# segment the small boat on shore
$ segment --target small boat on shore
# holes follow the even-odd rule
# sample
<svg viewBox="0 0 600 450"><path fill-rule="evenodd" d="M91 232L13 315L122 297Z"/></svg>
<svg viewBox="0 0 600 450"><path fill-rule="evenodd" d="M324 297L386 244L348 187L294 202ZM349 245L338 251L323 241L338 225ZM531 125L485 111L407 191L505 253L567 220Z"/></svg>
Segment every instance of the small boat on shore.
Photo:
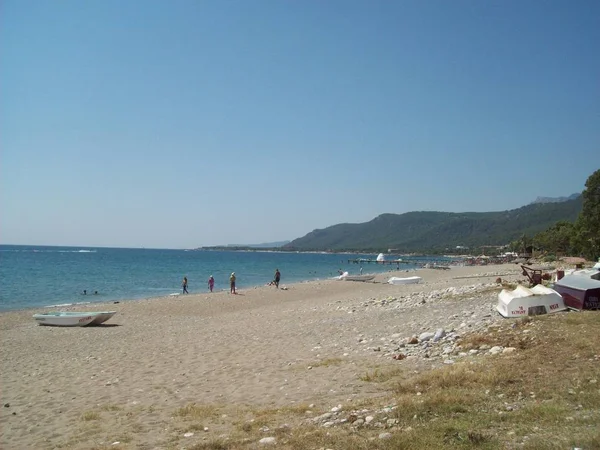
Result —
<svg viewBox="0 0 600 450"><path fill-rule="evenodd" d="M345 273L339 277L340 280L351 281L357 281L361 282L372 281L375 277L375 275L348 275L347 272Z"/></svg>
<svg viewBox="0 0 600 450"><path fill-rule="evenodd" d="M514 290L509 290L503 289L498 295L498 303L496 309L503 317L508 318L548 314L566 310L565 302L558 292L539 284L530 289L519 284Z"/></svg>
<svg viewBox="0 0 600 450"><path fill-rule="evenodd" d="M91 325L98 325L103 323L110 319L117 311L89 312L70 312L59 311L33 315L33 317L40 325L51 326L74 327L79 327Z"/></svg>
<svg viewBox="0 0 600 450"><path fill-rule="evenodd" d="M422 278L418 276L414 276L410 277L391 277L388 281L388 283L393 285L408 284L417 284L421 282Z"/></svg>
<svg viewBox="0 0 600 450"><path fill-rule="evenodd" d="M600 309L600 270L596 269L586 269L575 271L554 283L554 288L562 297L567 307L576 310L581 310Z"/></svg>

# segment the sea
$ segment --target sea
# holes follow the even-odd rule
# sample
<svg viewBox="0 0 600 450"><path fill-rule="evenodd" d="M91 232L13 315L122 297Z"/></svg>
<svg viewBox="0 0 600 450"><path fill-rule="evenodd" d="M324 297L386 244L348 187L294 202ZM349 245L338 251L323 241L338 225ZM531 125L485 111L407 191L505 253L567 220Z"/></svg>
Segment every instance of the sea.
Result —
<svg viewBox="0 0 600 450"><path fill-rule="evenodd" d="M215 280L215 290L229 290L229 277L232 271L236 273L236 286L240 290L266 285L272 280L276 269L281 271L281 285L336 277L340 269L356 275L363 267L363 273L379 273L398 269L411 270L421 266L423 259L416 257L402 257L407 263L397 265L360 264L348 263L349 259L376 259L377 254L354 254L265 251L225 251L65 247L0 245L0 311L14 310L160 297L181 293L181 285L184 275L188 280L189 294L208 293L207 280L211 274Z"/></svg>

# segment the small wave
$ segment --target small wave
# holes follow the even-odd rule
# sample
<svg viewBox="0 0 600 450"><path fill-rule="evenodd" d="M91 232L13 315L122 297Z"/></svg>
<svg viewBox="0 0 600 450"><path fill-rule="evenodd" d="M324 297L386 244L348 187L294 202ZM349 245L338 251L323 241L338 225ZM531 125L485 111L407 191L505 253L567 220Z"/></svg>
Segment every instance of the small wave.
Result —
<svg viewBox="0 0 600 450"><path fill-rule="evenodd" d="M79 249L78 253L96 253L96 250L82 250L84 249L80 250Z"/></svg>
<svg viewBox="0 0 600 450"><path fill-rule="evenodd" d="M71 306L80 305L90 304L92 302L75 302L71 303L66 303L60 304L48 305L44 306L45 308L62 307L67 307Z"/></svg>

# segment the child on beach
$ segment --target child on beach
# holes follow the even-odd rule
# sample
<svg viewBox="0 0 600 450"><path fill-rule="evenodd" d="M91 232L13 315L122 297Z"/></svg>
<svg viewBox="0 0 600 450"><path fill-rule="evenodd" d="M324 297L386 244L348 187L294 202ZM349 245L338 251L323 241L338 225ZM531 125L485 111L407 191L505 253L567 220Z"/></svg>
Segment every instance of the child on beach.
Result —
<svg viewBox="0 0 600 450"><path fill-rule="evenodd" d="M235 272L232 272L230 278L230 293L232 294L236 294L236 279Z"/></svg>
<svg viewBox="0 0 600 450"><path fill-rule="evenodd" d="M208 287L211 293L213 292L214 284L214 279L212 275L211 274L208 280Z"/></svg>

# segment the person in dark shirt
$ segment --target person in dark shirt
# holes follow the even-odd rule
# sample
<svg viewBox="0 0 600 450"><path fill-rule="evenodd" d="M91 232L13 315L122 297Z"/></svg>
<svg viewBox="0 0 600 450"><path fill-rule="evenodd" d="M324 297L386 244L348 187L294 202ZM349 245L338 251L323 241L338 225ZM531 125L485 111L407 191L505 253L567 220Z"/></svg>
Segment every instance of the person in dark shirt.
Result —
<svg viewBox="0 0 600 450"><path fill-rule="evenodd" d="M183 294L187 294L189 293L187 288L188 284L187 276L183 278L182 286Z"/></svg>
<svg viewBox="0 0 600 450"><path fill-rule="evenodd" d="M274 283L277 289L279 287L279 283L281 278L281 275L279 269L276 269L275 273L274 282Z"/></svg>

